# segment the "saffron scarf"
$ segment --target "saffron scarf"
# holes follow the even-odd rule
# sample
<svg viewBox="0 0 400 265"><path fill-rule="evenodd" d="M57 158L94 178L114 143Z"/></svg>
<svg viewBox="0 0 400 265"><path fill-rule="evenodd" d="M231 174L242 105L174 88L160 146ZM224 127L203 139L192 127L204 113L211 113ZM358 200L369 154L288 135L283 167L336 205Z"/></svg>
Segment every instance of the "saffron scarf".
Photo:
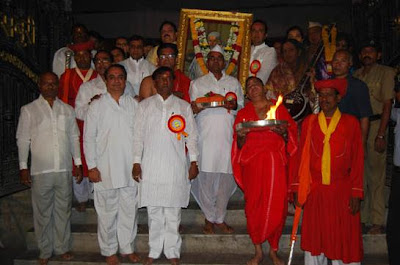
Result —
<svg viewBox="0 0 400 265"><path fill-rule="evenodd" d="M322 158L321 162L322 180L322 185L330 185L331 169L331 157L330 138L332 134L335 130L338 124L341 117L341 113L338 108L335 111L329 124L329 126L327 126L326 118L324 113L322 110L318 115L318 122L321 130L325 136L324 141Z"/></svg>

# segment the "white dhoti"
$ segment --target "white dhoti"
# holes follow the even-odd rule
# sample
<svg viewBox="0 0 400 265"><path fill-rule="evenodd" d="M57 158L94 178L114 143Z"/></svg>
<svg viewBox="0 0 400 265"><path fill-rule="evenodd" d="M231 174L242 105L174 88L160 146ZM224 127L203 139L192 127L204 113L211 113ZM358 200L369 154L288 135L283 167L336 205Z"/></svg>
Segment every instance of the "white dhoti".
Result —
<svg viewBox="0 0 400 265"><path fill-rule="evenodd" d="M182 239L179 233L179 227L181 219L181 208L175 207L161 207L147 206L148 217L149 233L149 245L150 249L149 253L149 257L154 259L158 259L164 249L164 254L167 259L180 258L180 250L182 242Z"/></svg>
<svg viewBox="0 0 400 265"><path fill-rule="evenodd" d="M305 251L304 253L305 261L305 265L328 265L328 260L324 254L321 254L317 256L312 256L310 252L309 251ZM331 260L331 264L334 265L358 265L362 264L360 262L344 263L340 260Z"/></svg>
<svg viewBox="0 0 400 265"><path fill-rule="evenodd" d="M93 199L93 183L89 181L90 180L86 177L83 178L81 183L79 184L78 185L74 176L73 181L73 189L74 195L76 199L79 203L83 202L87 202L89 199Z"/></svg>
<svg viewBox="0 0 400 265"><path fill-rule="evenodd" d="M137 194L138 194L136 185L133 187L125 187L116 189L112 189L94 192L94 203L98 218L98 239L102 256L110 256L116 254L119 249L119 254L130 254L134 252L134 241L137 234L137 215L138 205Z"/></svg>
<svg viewBox="0 0 400 265"><path fill-rule="evenodd" d="M63 254L71 249L71 226L70 222L72 202L72 177L71 172L60 172L58 173L48 173L32 176L32 203L33 209L34 227L40 253L38 258L45 259L50 258L53 253L57 255Z"/></svg>
<svg viewBox="0 0 400 265"><path fill-rule="evenodd" d="M209 222L216 223L223 223L224 221L227 210L227 205L231 196L232 196L236 189L237 185L232 174L222 173L215 173L203 172L201 171L197 177L197 178L192 181L192 193L194 197L199 205L206 218Z"/></svg>

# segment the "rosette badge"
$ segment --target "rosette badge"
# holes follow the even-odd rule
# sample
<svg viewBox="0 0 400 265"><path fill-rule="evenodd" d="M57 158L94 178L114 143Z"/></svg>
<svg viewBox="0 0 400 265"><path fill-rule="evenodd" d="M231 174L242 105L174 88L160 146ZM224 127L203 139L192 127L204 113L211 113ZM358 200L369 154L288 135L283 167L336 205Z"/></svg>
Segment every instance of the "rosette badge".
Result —
<svg viewBox="0 0 400 265"><path fill-rule="evenodd" d="M189 135L184 131L186 126L186 122L183 116L179 115L176 114L171 116L168 121L168 127L170 131L176 134L178 140L181 140L182 135L186 137Z"/></svg>
<svg viewBox="0 0 400 265"><path fill-rule="evenodd" d="M256 75L260 70L261 66L261 62L258 60L253 60L250 65L250 71L255 77Z"/></svg>

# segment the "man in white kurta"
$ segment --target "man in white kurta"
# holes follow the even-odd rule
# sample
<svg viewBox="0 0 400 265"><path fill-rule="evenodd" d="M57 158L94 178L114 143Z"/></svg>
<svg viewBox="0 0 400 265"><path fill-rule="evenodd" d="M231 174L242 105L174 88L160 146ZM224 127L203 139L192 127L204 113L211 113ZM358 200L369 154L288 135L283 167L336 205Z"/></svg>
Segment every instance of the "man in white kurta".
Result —
<svg viewBox="0 0 400 265"><path fill-rule="evenodd" d="M148 259L145 264L150 264L161 255L162 251L172 264L178 264L182 240L178 230L181 218L181 207L188 207L191 186L190 180L198 175L197 162L198 153L197 146L197 130L190 104L172 94L173 80L173 70L167 67L160 67L152 75L157 90L156 94L140 102L135 120L134 145L134 166L133 173L135 180L139 182L139 193L140 199L139 207L147 207L149 223L149 244L150 248ZM183 131L179 132L179 125L185 124ZM191 162L188 168L187 157ZM188 154L184 151L187 146Z"/></svg>
<svg viewBox="0 0 400 265"><path fill-rule="evenodd" d="M82 84L79 89L76 99L75 104L75 110L77 119L84 121L91 102L107 92L107 89L105 81L105 71L111 66L112 56L108 51L102 50L97 52L94 58L95 69L98 74L96 78ZM126 82L125 94L135 97L136 96L134 93L133 88L129 82Z"/></svg>
<svg viewBox="0 0 400 265"><path fill-rule="evenodd" d="M132 178L133 156L133 126L137 103L131 96L124 94L126 79L126 72L123 66L117 65L111 65L105 73L107 89L107 93L91 103L86 115L84 135L84 148L89 171L89 178L94 184L94 202L98 218L98 238L101 254L106 257L107 264L116 264L120 261L116 255L117 252L128 257L132 262L136 262L140 259L134 252L134 242L137 232L137 211L138 207L137 192L137 186Z"/></svg>
<svg viewBox="0 0 400 265"><path fill-rule="evenodd" d="M199 133L199 147L200 157L199 162L200 172L198 177L192 182L192 193L200 206L205 216L205 223L204 232L208 234L214 233L214 225L221 228L225 233L232 233L233 229L227 225L224 221L227 206L229 199L236 189L236 184L232 175L231 158L231 148L233 133L233 125L237 108L243 107L243 95L241 86L237 79L231 76L226 75L223 70L225 65L224 61L222 48L217 44L208 55L207 65L209 73L193 81L189 91L194 113L197 113L196 120ZM225 108L216 108L200 109L192 102L211 91L216 94L224 96L229 92L235 93L237 97L237 101L232 105L228 102Z"/></svg>
<svg viewBox="0 0 400 265"><path fill-rule="evenodd" d="M156 68L154 65L144 58L144 39L140 36L135 35L130 38L129 43L129 51L130 57L119 63L124 66L126 70L128 75L127 79L133 87L135 94L139 96L140 85L143 79L144 78L152 74Z"/></svg>
<svg viewBox="0 0 400 265"><path fill-rule="evenodd" d="M271 72L277 64L277 55L275 49L265 44L265 40L267 36L267 27L266 23L260 20L253 21L251 28L251 33L250 31L252 45L251 48L251 52L249 72L249 76L256 76L262 80L264 85L268 79ZM258 61L260 63L260 67L256 67Z"/></svg>
<svg viewBox="0 0 400 265"><path fill-rule="evenodd" d="M41 94L38 99L22 107L16 135L18 148L21 181L23 185L32 186L32 196L34 227L39 249L39 264L47 264L53 252L65 259L73 258L69 252L71 248L71 227L70 223L72 202L72 158L77 166L75 170L77 182L82 181L82 166L79 142L79 131L75 118L75 114L72 107L64 103L56 97L58 93L58 76L54 73L48 72L40 75L39 87ZM29 172L28 165L29 151L31 155L31 167Z"/></svg>

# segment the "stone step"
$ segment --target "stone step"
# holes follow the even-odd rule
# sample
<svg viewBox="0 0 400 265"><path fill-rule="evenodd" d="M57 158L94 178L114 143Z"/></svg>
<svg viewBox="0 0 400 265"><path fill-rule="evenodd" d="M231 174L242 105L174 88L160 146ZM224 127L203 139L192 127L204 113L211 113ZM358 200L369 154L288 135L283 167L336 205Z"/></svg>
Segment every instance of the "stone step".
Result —
<svg viewBox="0 0 400 265"><path fill-rule="evenodd" d="M182 225L203 225L205 221L204 215L200 209L195 209L188 208L186 209L182 209L181 222ZM95 209L88 207L85 212L79 212L74 209L72 210L71 223L74 224L97 224L97 215ZM246 226L247 222L244 210L242 209L228 209L225 219L225 222L231 225L239 225ZM138 210L138 224L148 224L148 219L147 212L146 208L142 208ZM293 222L293 216L287 216L286 221L286 225L292 226Z"/></svg>
<svg viewBox="0 0 400 265"><path fill-rule="evenodd" d="M252 256L252 254L231 254L209 253L183 253L181 256L181 265L228 265L245 264ZM106 265L104 257L97 253L92 253L74 252L74 259L70 261L64 261L56 257L50 260L49 265L78 265L82 264L91 265ZM17 257L14 261L14 265L36 265L37 261L38 251L29 251ZM364 259L362 262L363 265L388 265L387 255L365 255ZM304 265L303 255L301 254L295 254L292 260L292 265ZM154 262L154 264L165 265L170 264L164 256ZM132 264L125 258L121 259L121 264L124 265ZM286 264L289 255L284 253L281 255ZM261 264L272 264L267 256ZM140 253L142 257L146 257L146 253Z"/></svg>
<svg viewBox="0 0 400 265"><path fill-rule="evenodd" d="M217 232L215 235L205 235L202 231L202 226L196 225L184 226L182 234L183 241L182 246L182 253L190 252L203 253L208 253L247 254L253 254L253 245L246 231L246 226L233 226L235 233L230 235ZM99 252L97 237L97 226L93 224L87 225L72 225L73 248L72 251L93 252ZM383 254L387 253L387 248L385 234L380 235L363 235L364 248L364 252L368 254ZM138 234L136 240L136 247L139 252L148 252L148 229L147 225L138 225ZM280 241L280 250L284 253L290 252L290 227L286 226ZM37 249L37 245L33 229L27 233L27 246L28 250L32 250ZM300 244L301 236L295 245L295 253L301 253ZM262 245L266 251L269 247L267 242Z"/></svg>

